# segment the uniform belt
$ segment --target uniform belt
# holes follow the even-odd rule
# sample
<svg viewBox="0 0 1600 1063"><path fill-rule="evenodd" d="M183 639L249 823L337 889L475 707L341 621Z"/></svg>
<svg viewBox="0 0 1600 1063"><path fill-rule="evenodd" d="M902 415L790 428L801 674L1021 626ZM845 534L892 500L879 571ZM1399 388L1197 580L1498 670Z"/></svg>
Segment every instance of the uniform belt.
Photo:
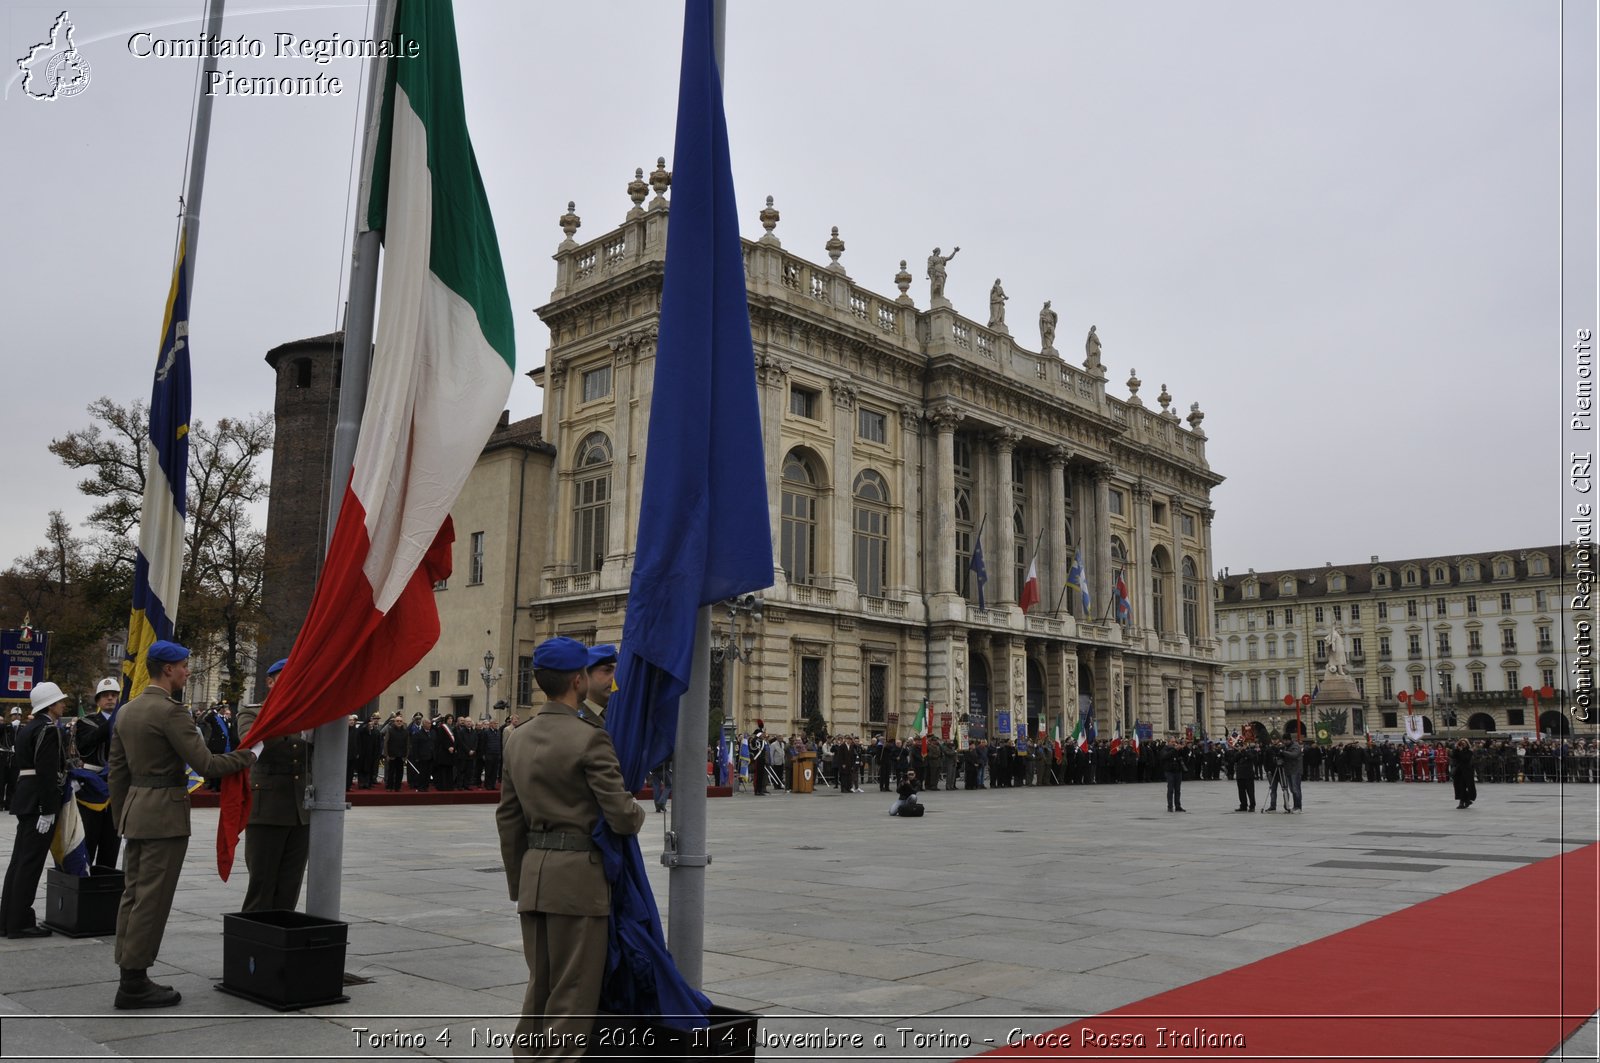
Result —
<svg viewBox="0 0 1600 1063"><path fill-rule="evenodd" d="M130 781L130 785L143 788L173 788L184 787L188 780L183 776L158 776L132 775Z"/></svg>
<svg viewBox="0 0 1600 1063"><path fill-rule="evenodd" d="M32 776L37 774L36 769L29 768L27 769L19 769L17 773L18 777L27 776Z"/></svg>
<svg viewBox="0 0 1600 1063"><path fill-rule="evenodd" d="M596 848L592 838L586 835L552 832L530 831L527 836L527 842L530 848L548 850L587 852Z"/></svg>

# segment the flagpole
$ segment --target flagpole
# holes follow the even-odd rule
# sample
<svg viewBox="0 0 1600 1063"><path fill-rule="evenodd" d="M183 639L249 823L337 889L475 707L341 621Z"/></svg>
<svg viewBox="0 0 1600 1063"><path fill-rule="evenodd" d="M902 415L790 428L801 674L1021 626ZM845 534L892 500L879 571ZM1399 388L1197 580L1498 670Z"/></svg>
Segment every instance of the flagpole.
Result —
<svg viewBox="0 0 1600 1063"><path fill-rule="evenodd" d="M186 282L189 299L193 301L195 265L199 239L200 213L214 97L205 91L211 73L218 69L218 59L214 49L208 49L201 68L199 98L196 104L194 128L192 134L189 172L181 214L181 230L184 234L186 261ZM204 39L220 38L224 9L224 0L209 0L200 33Z"/></svg>
<svg viewBox="0 0 1600 1063"><path fill-rule="evenodd" d="M376 56L369 61L362 156L340 378L340 397L330 465L330 500L323 551L332 540L351 470L368 389L381 234L366 228L366 203L379 123L386 61ZM306 914L337 921L341 908L344 825L346 801L348 724L342 717L317 727L312 757L312 782L315 796L309 823L309 845L313 858L307 863ZM395 0L378 0L372 39L387 40L393 23Z"/></svg>
<svg viewBox="0 0 1600 1063"><path fill-rule="evenodd" d="M703 767L708 728L710 643L713 606L703 605L696 612L693 654L688 688L680 703L674 753L675 784L672 800L672 832L675 851L669 866L668 909L668 948L685 982L702 990L705 907L705 869L711 859L707 849L707 798ZM725 91L725 50L726 0L713 0L712 16L714 51L719 78Z"/></svg>

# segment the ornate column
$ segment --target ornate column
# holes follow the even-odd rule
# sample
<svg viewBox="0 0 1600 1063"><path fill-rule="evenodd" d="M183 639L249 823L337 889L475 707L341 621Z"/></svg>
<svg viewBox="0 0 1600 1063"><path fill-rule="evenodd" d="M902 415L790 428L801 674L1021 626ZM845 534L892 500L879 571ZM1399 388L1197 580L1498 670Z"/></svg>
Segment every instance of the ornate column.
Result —
<svg viewBox="0 0 1600 1063"><path fill-rule="evenodd" d="M567 357L552 357L547 359L545 378L548 398L541 421L541 436L558 450L552 463L548 497L555 518L545 523L545 539L544 568L547 574L571 572L564 536L570 537L572 501L570 464L572 457L563 443L562 422L564 416L566 383L569 365ZM547 584L538 590L536 597L549 592ZM564 521L562 513L570 514Z"/></svg>
<svg viewBox="0 0 1600 1063"><path fill-rule="evenodd" d="M1135 484L1131 493L1134 509L1134 541L1129 547L1138 585L1129 589L1134 601L1134 627L1157 631L1160 625L1153 609L1153 562L1152 558L1153 548L1150 514L1153 491L1141 480Z"/></svg>
<svg viewBox="0 0 1600 1063"><path fill-rule="evenodd" d="M934 570L931 588L934 594L952 594L956 593L955 572L956 554L954 508L954 457L953 434L962 417L955 404L946 402L935 407L928 416L936 431L936 486L932 509L934 516Z"/></svg>
<svg viewBox="0 0 1600 1063"><path fill-rule="evenodd" d="M1045 599L1041 604L1047 609L1053 610L1059 601L1065 606L1062 595L1071 561L1071 544L1065 540L1066 506L1064 474L1069 452L1065 446L1052 446L1045 451L1048 473L1048 501L1049 524L1043 537L1049 548L1049 572L1046 585L1041 592Z"/></svg>
<svg viewBox="0 0 1600 1063"><path fill-rule="evenodd" d="M908 403L900 406L901 442L901 473L897 503L901 520L901 533L899 542L891 552L891 571L897 575L894 584L923 594L931 590L923 573L914 572L913 566L917 553L914 548L920 539L917 523L921 507L919 493L918 470L924 467L921 410Z"/></svg>
<svg viewBox="0 0 1600 1063"><path fill-rule="evenodd" d="M611 340L609 345L613 355L613 456L612 495L608 513L607 563L603 571L606 582L618 587L626 587L623 559L629 551L628 535L632 530L628 516L639 511L633 500L633 468L629 457L632 449L633 385L634 367L646 344L653 345L657 329L652 326Z"/></svg>
<svg viewBox="0 0 1600 1063"><path fill-rule="evenodd" d="M1020 434L1012 428L1000 428L989 437L994 446L998 469L996 479L997 508L990 515L991 545L987 560L994 592L989 599L996 603L1008 603L1016 601L1017 591L1015 587L1013 545L1013 492L1012 463L1016 445L1020 439Z"/></svg>
<svg viewBox="0 0 1600 1063"><path fill-rule="evenodd" d="M781 588L784 579L778 549L781 543L782 465L784 455L781 449L781 430L786 398L786 380L791 365L788 361L770 354L758 354L757 367L762 415L763 446L769 485L769 516L774 552L774 570L777 583Z"/></svg>
<svg viewBox="0 0 1600 1063"><path fill-rule="evenodd" d="M1115 619L1113 602L1114 573L1110 545L1109 497L1110 485L1115 473L1114 466L1107 462L1094 466L1094 514L1095 526L1093 546L1095 557L1095 572L1091 577L1097 589L1091 603L1094 618L1107 617Z"/></svg>
<svg viewBox="0 0 1600 1063"><path fill-rule="evenodd" d="M856 433L854 421L857 389L843 378L833 380L830 385L834 406L833 492L831 569L833 586L837 589L853 592L855 588L853 565L853 442Z"/></svg>
<svg viewBox="0 0 1600 1063"><path fill-rule="evenodd" d="M1214 623L1214 609L1215 595L1212 546L1212 527L1215 511L1207 506L1198 511L1203 524L1202 539L1202 556L1199 560L1202 578L1200 612L1200 622L1198 628L1198 638L1208 642L1215 640Z"/></svg>

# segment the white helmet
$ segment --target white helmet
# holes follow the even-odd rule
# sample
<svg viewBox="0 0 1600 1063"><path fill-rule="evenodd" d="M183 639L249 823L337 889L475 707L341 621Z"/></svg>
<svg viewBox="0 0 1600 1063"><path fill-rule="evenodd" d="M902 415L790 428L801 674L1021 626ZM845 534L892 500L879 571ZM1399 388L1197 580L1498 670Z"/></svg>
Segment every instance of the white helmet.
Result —
<svg viewBox="0 0 1600 1063"><path fill-rule="evenodd" d="M100 680L96 688L95 693L96 699L101 694L108 692L116 693L120 695L121 689L121 681L112 677L108 677Z"/></svg>
<svg viewBox="0 0 1600 1063"><path fill-rule="evenodd" d="M30 698L33 712L35 713L61 702L67 700L67 696L55 682L43 682L32 687L30 691Z"/></svg>

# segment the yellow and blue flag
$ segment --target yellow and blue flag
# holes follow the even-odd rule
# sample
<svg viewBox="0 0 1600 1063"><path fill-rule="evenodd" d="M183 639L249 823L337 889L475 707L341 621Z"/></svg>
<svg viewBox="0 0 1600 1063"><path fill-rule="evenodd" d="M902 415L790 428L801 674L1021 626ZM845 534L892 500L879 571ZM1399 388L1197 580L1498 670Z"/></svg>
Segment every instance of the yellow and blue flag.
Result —
<svg viewBox="0 0 1600 1063"><path fill-rule="evenodd" d="M180 231L179 248L165 310L161 344L151 395L149 431L146 443L145 488L141 512L139 544L135 562L133 601L124 660L122 701L140 694L148 683L146 652L155 641L172 639L182 575L191 392L186 231Z"/></svg>

